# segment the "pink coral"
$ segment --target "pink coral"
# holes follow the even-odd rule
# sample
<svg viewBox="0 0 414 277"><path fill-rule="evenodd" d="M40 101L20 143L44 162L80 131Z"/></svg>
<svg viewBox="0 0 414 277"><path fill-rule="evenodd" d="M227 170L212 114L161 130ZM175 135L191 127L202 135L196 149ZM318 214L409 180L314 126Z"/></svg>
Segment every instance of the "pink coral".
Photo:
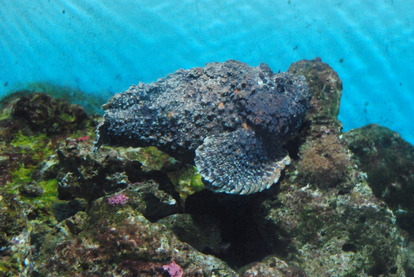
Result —
<svg viewBox="0 0 414 277"><path fill-rule="evenodd" d="M109 205L124 205L127 201L129 199L125 194L121 193L116 195L115 195L109 198L108 197L108 201Z"/></svg>
<svg viewBox="0 0 414 277"><path fill-rule="evenodd" d="M172 261L170 264L166 265L163 266L163 269L168 272L171 277L182 277L183 273L183 269L177 264L176 265L175 261Z"/></svg>

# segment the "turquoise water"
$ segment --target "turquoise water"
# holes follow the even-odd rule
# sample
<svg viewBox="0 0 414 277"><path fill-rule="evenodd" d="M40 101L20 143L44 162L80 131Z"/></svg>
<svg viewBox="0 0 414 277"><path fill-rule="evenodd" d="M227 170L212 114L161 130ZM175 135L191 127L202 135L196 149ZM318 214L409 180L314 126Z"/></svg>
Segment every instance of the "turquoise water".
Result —
<svg viewBox="0 0 414 277"><path fill-rule="evenodd" d="M414 144L414 124L412 120L414 101L414 0L366 0L362 1L300 0L269 1L259 0L211 0L171 0L157 1L137 0L101 1L3 0L0 14L0 97L11 91L24 88L31 82L49 82L57 85L70 86L88 93L108 96L126 89L132 84L140 81L151 82L179 68L188 68L203 65L207 62L235 59L254 65L264 62L269 64L274 71L285 71L291 63L301 59L320 57L338 72L344 83L344 88L340 114L345 130L371 123L384 125L401 134L403 138Z"/></svg>

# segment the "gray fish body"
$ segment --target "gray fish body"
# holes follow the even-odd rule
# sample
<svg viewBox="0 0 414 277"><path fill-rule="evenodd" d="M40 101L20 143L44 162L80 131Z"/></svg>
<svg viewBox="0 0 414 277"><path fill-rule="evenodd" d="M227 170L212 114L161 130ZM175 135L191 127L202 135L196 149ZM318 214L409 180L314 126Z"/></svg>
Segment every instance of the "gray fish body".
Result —
<svg viewBox="0 0 414 277"><path fill-rule="evenodd" d="M299 130L309 104L311 95L303 77L285 73L274 74L268 66L263 64L257 67L251 67L238 61L228 61L224 63L212 63L202 67L178 71L150 84L141 83L111 98L103 107L105 111L104 120L97 129L98 138L97 145L106 144L124 146L155 146L169 154L184 161L194 161L200 173L207 182L210 189L219 192L238 194L248 194L257 192L267 188L277 181L284 166L289 163L289 159L282 147L285 142Z"/></svg>

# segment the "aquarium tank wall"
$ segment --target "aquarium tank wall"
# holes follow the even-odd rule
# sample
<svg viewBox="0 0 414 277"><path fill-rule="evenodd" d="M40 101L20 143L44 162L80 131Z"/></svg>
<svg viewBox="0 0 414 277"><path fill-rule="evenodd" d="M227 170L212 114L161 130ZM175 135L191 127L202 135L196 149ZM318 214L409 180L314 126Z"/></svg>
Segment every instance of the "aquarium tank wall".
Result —
<svg viewBox="0 0 414 277"><path fill-rule="evenodd" d="M412 120L414 101L414 54L412 47L414 40L414 2L402 0L333 1L329 0L284 0L278 1L220 0L184 0L150 1L146 0L94 1L13 0L3 2L0 11L0 98L16 90L34 89L48 85L73 88L78 91L106 99L138 82L151 82L178 69L204 66L206 62L223 61L231 59L239 60L254 66L267 62L275 72L286 70L292 62L319 57L335 69L344 83L339 119L343 122L344 131L371 123L381 124L401 134L404 139L414 143L414 124Z"/></svg>

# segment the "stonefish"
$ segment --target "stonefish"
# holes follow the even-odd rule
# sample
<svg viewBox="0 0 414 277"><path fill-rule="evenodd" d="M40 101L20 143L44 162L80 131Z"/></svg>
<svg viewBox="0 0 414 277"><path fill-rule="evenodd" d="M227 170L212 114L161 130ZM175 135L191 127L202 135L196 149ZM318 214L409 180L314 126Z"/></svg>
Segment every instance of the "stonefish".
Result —
<svg viewBox="0 0 414 277"><path fill-rule="evenodd" d="M193 162L206 183L206 187L214 191L235 194L252 194L268 188L277 182L284 167L290 163L290 159L283 145L299 130L308 108L311 95L304 77L285 73L274 73L265 63L253 68L241 62L231 60L223 63L210 63L205 66L185 70L181 69L152 83L133 85L126 91L115 95L102 107L105 111L104 119L97 129L97 146L104 144L139 147L148 146L155 146L170 155L186 162Z"/></svg>

